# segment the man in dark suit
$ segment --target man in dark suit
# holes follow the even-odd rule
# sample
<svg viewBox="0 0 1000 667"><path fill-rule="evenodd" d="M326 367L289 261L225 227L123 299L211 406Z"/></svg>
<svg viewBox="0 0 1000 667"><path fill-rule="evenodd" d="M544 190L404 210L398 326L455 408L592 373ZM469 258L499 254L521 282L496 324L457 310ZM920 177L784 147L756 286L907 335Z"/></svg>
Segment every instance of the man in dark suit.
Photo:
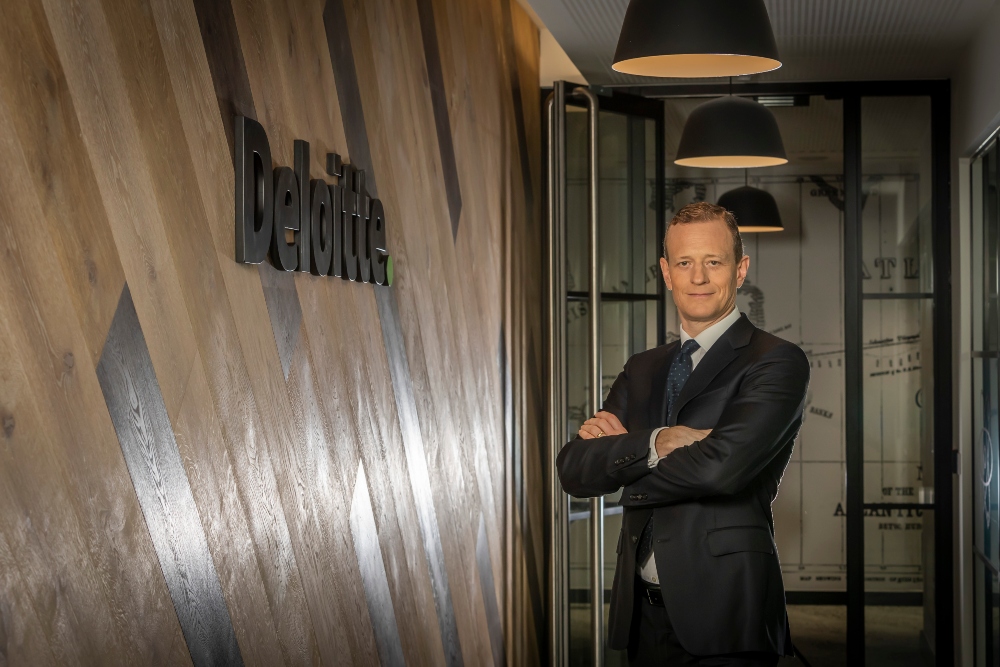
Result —
<svg viewBox="0 0 1000 667"><path fill-rule="evenodd" d="M612 648L627 649L630 665L776 665L780 655L792 654L771 507L799 430L810 367L801 348L759 329L737 311L735 299L749 266L734 217L721 207L702 202L682 208L668 225L660 266L681 318L681 340L631 356L613 385L603 407L560 452L557 463L561 484L574 497L594 497L622 490L623 520L610 608L609 643Z"/></svg>

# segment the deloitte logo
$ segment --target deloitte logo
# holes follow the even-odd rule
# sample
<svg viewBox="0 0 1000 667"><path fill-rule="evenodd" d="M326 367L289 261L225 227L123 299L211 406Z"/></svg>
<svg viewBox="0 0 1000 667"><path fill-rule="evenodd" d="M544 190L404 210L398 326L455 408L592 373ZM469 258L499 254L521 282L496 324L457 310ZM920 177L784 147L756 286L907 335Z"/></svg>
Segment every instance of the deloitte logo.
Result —
<svg viewBox="0 0 1000 667"><path fill-rule="evenodd" d="M237 115L235 126L235 182L236 262L258 264L267 256L278 270L310 272L318 276L337 276L350 281L390 285L393 279L393 264L386 247L386 222L382 202L367 196L364 171L341 163L340 155L327 154L327 172L339 180L331 185L320 179L309 179L309 143L299 140L294 141L294 169L282 166L272 170L270 147L263 126L251 119Z"/></svg>

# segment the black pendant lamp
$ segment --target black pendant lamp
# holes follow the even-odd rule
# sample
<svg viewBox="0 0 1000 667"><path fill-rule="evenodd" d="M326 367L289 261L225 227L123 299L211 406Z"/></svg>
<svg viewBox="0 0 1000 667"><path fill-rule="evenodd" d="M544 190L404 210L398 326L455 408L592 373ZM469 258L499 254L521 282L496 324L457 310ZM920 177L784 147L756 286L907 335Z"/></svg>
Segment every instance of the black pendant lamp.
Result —
<svg viewBox="0 0 1000 667"><path fill-rule="evenodd" d="M664 77L720 77L759 73L773 70L782 66L764 0L630 0L621 31L612 67L619 72L636 75Z"/></svg>
<svg viewBox="0 0 1000 667"><path fill-rule="evenodd" d="M734 216L741 233L772 232L783 231L783 226L776 201L771 194L763 190L746 185L726 192L718 198L717 204L731 212Z"/></svg>
<svg viewBox="0 0 1000 667"><path fill-rule="evenodd" d="M676 165L709 168L749 168L775 166L788 163L777 121L769 109L759 103L740 97L728 96L709 101L694 109L685 123L675 161Z"/></svg>

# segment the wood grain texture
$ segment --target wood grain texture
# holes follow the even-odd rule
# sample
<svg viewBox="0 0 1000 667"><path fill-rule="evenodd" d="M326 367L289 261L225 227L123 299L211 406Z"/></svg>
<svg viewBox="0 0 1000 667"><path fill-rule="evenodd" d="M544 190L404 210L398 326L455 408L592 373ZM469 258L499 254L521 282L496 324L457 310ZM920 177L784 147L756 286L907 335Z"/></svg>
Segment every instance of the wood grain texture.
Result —
<svg viewBox="0 0 1000 667"><path fill-rule="evenodd" d="M542 498L540 367L533 355L541 346L540 141L537 31L514 0L12 0L0 25L0 155L7 169L0 193L0 571L0 664L200 664L213 640L249 665L362 664L542 664L544 510ZM383 200L397 282L389 289L234 262L233 115L256 117L268 133L275 165L292 165L294 139L309 141L311 175L323 178L327 151L367 171L369 192ZM126 394L155 404L161 398L147 453L170 454L169 475L131 474L120 443ZM197 561L214 563L215 585L178 587L179 560L164 561L162 526L183 513L189 530L200 526ZM149 362L138 372L98 375L102 350L119 349L121 335L108 335L125 284ZM228 628L189 632L188 602L228 611ZM144 515L140 500L166 478L189 483L184 494L163 492L161 507Z"/></svg>
<svg viewBox="0 0 1000 667"><path fill-rule="evenodd" d="M97 374L142 511L193 662L196 667L221 664L239 666L244 664L208 546L201 520L159 388L127 285L123 292L97 368Z"/></svg>
<svg viewBox="0 0 1000 667"><path fill-rule="evenodd" d="M462 200L448 108L447 91L444 83L433 4L432 0L417 0L418 12L428 81L433 109L442 170L442 177L447 196L453 237L457 237L461 214Z"/></svg>

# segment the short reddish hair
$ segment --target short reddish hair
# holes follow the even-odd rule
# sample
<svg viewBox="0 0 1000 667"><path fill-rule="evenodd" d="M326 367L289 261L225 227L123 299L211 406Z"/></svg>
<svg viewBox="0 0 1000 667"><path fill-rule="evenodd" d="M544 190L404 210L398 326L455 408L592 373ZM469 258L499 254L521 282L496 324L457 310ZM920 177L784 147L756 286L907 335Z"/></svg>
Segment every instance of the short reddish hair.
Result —
<svg viewBox="0 0 1000 667"><path fill-rule="evenodd" d="M744 255L744 249L738 226L734 215L723 207L704 201L688 204L680 209L670 221L667 227L667 233L673 225L721 220L725 223L733 238L733 248L735 261L738 263ZM663 241L663 256L667 259L666 231Z"/></svg>

